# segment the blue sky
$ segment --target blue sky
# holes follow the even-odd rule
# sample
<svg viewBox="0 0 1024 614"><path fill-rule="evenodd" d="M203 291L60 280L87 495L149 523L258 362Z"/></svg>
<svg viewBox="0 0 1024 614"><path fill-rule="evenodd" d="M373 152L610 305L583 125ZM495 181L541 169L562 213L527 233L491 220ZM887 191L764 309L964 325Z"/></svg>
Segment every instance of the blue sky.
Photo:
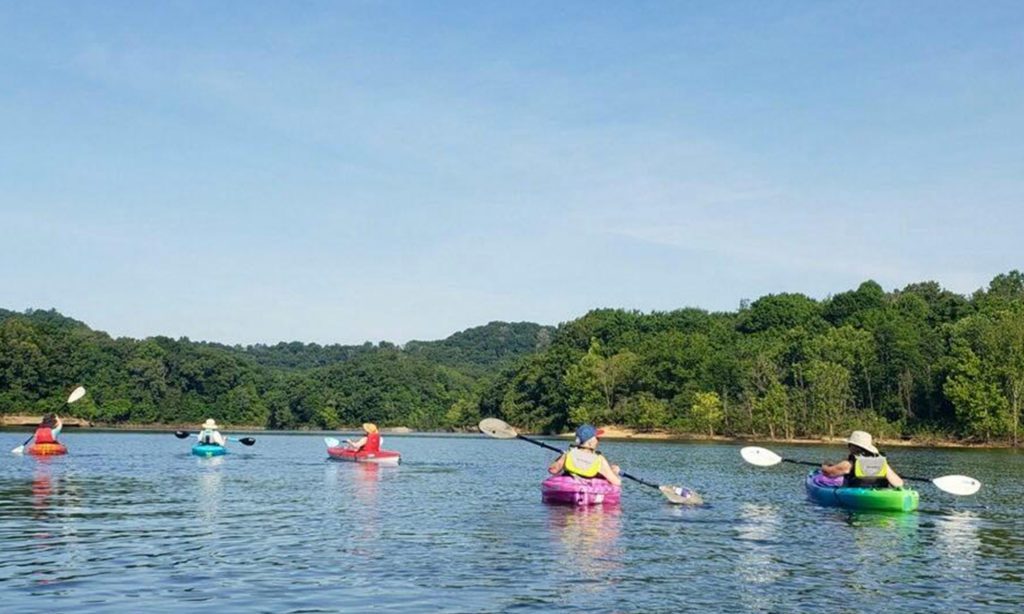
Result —
<svg viewBox="0 0 1024 614"><path fill-rule="evenodd" d="M493 320L559 323L596 308L735 310L741 300L784 291L824 298L873 278L888 290L926 279L967 294L1007 270L1024 268L1024 8L1019 3L579 2L4 2L0 17L0 308L53 308L116 336L170 335L233 343L300 341L326 343L434 339Z"/></svg>

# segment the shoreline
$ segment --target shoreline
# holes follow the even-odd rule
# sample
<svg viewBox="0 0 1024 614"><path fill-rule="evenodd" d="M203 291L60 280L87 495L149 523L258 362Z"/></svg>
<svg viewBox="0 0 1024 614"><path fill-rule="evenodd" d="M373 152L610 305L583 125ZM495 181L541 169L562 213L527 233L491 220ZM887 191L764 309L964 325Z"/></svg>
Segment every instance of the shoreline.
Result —
<svg viewBox="0 0 1024 614"><path fill-rule="evenodd" d="M605 433L602 439L608 441L739 443L781 445L842 446L845 437L793 438L780 438L772 439L766 436L744 435L729 436L659 431L642 432L615 426L602 426ZM65 429L88 431L158 432L197 431L200 425L192 423L166 424L118 424L96 423L76 418L65 418ZM983 443L941 439L894 439L880 438L875 441L880 447L986 449L1019 449L1010 442L987 442ZM357 426L332 429L299 428L295 429L275 429L254 425L222 424L219 429L225 432L229 431L274 434L305 433L313 434L348 433L358 433L362 430ZM385 435L462 436L480 434L475 430L435 430L419 431L406 427L383 427L379 430ZM23 415L0 415L0 428L6 431L24 430L36 427L41 417ZM573 440L572 431L555 435L524 433L529 436L566 440Z"/></svg>

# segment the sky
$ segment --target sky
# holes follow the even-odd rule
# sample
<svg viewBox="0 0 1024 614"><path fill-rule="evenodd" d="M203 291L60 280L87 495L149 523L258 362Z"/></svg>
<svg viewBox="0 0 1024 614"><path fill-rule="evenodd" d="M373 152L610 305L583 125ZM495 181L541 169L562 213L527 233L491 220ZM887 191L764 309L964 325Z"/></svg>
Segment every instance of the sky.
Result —
<svg viewBox="0 0 1024 614"><path fill-rule="evenodd" d="M380 2L5 2L0 9L0 309L55 309L114 336L168 336L240 344L298 341L326 344L438 339L495 320L558 324L599 308L729 311L769 293L800 292L820 300L872 278L888 291L929 279L962 294L985 287L995 275L1024 267L1024 5L1018 2Z"/></svg>

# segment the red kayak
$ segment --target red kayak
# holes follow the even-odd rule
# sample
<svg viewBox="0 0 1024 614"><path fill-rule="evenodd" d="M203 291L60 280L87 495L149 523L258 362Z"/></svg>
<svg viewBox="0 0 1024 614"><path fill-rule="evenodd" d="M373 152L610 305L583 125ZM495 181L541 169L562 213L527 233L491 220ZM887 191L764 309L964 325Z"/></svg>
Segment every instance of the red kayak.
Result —
<svg viewBox="0 0 1024 614"><path fill-rule="evenodd" d="M25 450L26 453L32 455L40 456L63 455L67 453L67 448L63 445L59 443L38 443L27 447Z"/></svg>
<svg viewBox="0 0 1024 614"><path fill-rule="evenodd" d="M328 455L333 459L353 462L372 463L383 465L392 465L397 466L400 462L401 454L396 451L381 450L374 452L358 451L346 446L327 447Z"/></svg>

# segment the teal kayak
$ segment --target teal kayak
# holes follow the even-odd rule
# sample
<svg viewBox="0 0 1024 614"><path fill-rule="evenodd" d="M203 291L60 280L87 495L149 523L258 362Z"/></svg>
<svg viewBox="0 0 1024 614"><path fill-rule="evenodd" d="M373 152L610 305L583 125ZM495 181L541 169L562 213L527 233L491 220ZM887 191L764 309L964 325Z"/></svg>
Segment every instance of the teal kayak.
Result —
<svg viewBox="0 0 1024 614"><path fill-rule="evenodd" d="M805 483L808 498L821 505L839 507L855 510L863 510L909 512L917 510L920 496L916 490L903 488L870 488L842 486L840 481L820 475L816 470L807 476Z"/></svg>
<svg viewBox="0 0 1024 614"><path fill-rule="evenodd" d="M220 456L227 453L226 447L213 444L197 444L192 447L192 454L197 456L204 457Z"/></svg>

